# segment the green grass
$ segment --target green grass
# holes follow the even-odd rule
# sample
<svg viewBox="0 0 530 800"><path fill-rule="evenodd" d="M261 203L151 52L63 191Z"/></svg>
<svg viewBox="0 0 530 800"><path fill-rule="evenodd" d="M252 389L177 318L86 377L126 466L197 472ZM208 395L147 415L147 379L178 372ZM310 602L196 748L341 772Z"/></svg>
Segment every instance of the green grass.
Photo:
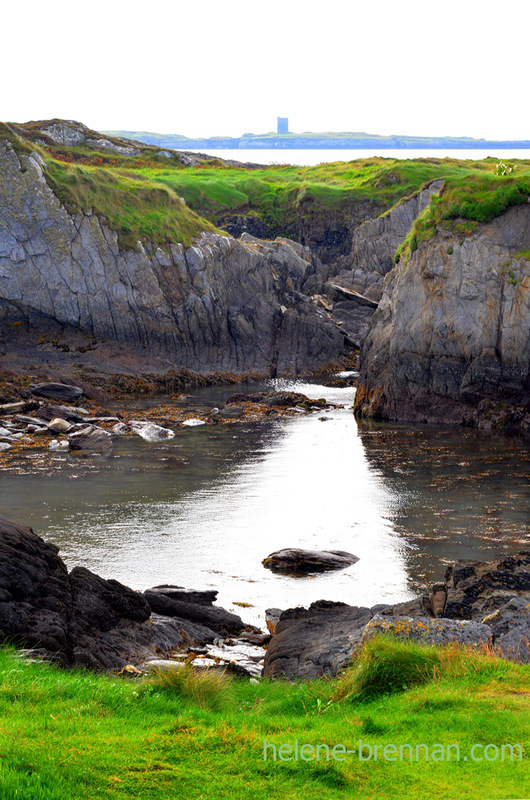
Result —
<svg viewBox="0 0 530 800"><path fill-rule="evenodd" d="M107 798L172 800L176 797L245 800L348 797L421 800L444 795L466 800L488 797L500 799L526 797L530 779L530 668L501 661L489 653L472 653L452 648L440 650L375 639L365 649L359 663L337 680L290 684L221 679L218 675L196 676L188 672L137 680L57 670L51 666L15 660L9 651L0 651L0 782L2 799L47 800ZM459 744L462 758L474 744L522 744L525 753L521 762L426 761L420 749L420 761L405 760L393 763L382 759L361 762L353 755L327 762L324 746L319 749L320 758L284 761L269 747L267 761L263 760L264 740L275 747L299 744L357 747L359 738L369 746ZM394 684L384 684L390 674ZM359 688L371 689L359 696Z"/></svg>
<svg viewBox="0 0 530 800"><path fill-rule="evenodd" d="M467 161L448 158L396 159L380 157L306 167L285 165L253 169L229 167L216 160L194 167L183 167L179 162L169 163L152 148L141 149L134 158L96 150L84 145L77 147L56 146L44 148L32 140L21 145L7 125L0 128L0 136L8 136L18 149L38 149L45 159L47 180L70 210L92 210L108 219L112 228L117 231L122 245L135 247L138 240L164 246L169 242L181 242L187 245L203 231L223 228L229 217L242 216L259 219L269 237L280 235L299 237L302 228L316 223L317 230L336 225L349 227L352 222L383 214L434 179L444 179L445 185L440 198L433 197L430 206L416 223L411 241L413 246L432 235L438 226L447 227L464 236L473 231L479 223L493 218L510 206L525 202L530 192L530 161L507 162L507 170L515 163L515 172L498 176L498 160ZM401 250L409 248L409 240Z"/></svg>
<svg viewBox="0 0 530 800"><path fill-rule="evenodd" d="M161 246L171 242L190 245L194 237L205 231L216 231L215 226L192 211L171 188L147 179L138 171L66 164L47 158L46 178L57 195L71 211L91 209L107 219L112 229L117 232L122 246L136 247L138 240Z"/></svg>
<svg viewBox="0 0 530 800"><path fill-rule="evenodd" d="M402 253L414 252L419 242L429 240L440 228L454 233L460 237L464 237L472 233L480 223L489 222L511 207L527 203L530 196L530 163L520 162L513 173L505 175L498 175L495 169L483 173L477 172L466 175L454 175L447 178L442 193L431 197L430 204L416 220L405 242L395 255L398 261Z"/></svg>
<svg viewBox="0 0 530 800"><path fill-rule="evenodd" d="M240 168L202 167L183 170L147 170L146 174L153 180L163 182L185 198L191 208L219 224L227 214L257 215L270 229L272 234L287 233L293 230L300 220L332 214L349 222L352 216L376 216L388 210L399 201L415 193L428 181L448 175L461 174L468 162L458 162L454 160L403 160L372 158L307 167L291 166L274 166L252 171Z"/></svg>

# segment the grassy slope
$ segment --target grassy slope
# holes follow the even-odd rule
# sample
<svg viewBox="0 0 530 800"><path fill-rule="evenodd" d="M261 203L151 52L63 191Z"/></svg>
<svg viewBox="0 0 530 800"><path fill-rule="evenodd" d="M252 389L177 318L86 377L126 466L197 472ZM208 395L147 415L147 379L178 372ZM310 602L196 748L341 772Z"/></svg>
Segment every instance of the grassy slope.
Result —
<svg viewBox="0 0 530 800"><path fill-rule="evenodd" d="M214 230L228 214L255 216L265 223L271 235L295 234L300 220L335 218L349 224L350 218L383 213L433 179L445 178L446 185L440 201L433 199L427 226L432 232L436 224L459 217L464 217L463 234L472 230L475 221L501 212L508 205L526 201L530 188L530 161L519 161L514 175L500 176L495 174L496 160L464 161L446 158L403 160L375 158L307 167L276 166L257 169L230 168L216 161L197 167L183 167L179 164L170 164L151 149L141 150L138 156L130 158L81 147L56 146L46 149L30 142L26 150L40 150L47 164L47 179L70 210L93 210L107 218L125 246L134 246L139 239L163 245L169 241L182 242L187 245L204 230ZM416 229L424 234L425 220L424 216ZM0 126L0 135L6 135L5 126Z"/></svg>
<svg viewBox="0 0 530 800"><path fill-rule="evenodd" d="M485 655L470 655L457 650L420 652L420 647L375 640L364 652L357 667L340 680L289 685L279 682L254 685L246 681L220 681L218 675L199 678L182 672L168 678L134 681L79 672L60 672L49 666L16 661L8 652L0 652L0 777L3 800L22 796L26 800L50 800L107 798L172 800L176 797L251 800L275 798L338 798L347 797L422 800L443 795L465 799L524 797L530 782L530 668L513 665ZM272 744L323 743L356 747L358 740L371 744L460 744L462 757L476 744L521 743L524 748L523 761L489 762L360 762L352 755L342 761L263 761L263 739ZM395 691L382 695L381 685Z"/></svg>
<svg viewBox="0 0 530 800"><path fill-rule="evenodd" d="M450 231L461 237L471 234L481 222L487 222L503 213L507 208L527 203L530 197L530 161L519 162L513 174L497 175L492 172L480 173L469 176L454 176L448 179L440 196L433 196L429 205L415 222L406 240L396 254L396 260L417 248L418 242L427 240L433 236L438 228ZM524 252L518 255L525 256Z"/></svg>

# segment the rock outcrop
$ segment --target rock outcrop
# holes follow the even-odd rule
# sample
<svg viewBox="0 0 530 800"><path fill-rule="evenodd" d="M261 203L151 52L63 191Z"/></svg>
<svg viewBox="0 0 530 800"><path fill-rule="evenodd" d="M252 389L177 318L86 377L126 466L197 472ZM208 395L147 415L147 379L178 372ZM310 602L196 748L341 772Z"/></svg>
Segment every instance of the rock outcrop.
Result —
<svg viewBox="0 0 530 800"><path fill-rule="evenodd" d="M29 527L11 522L0 515L0 639L35 651L37 655L71 666L82 666L99 670L121 669L128 664L140 664L154 658L168 657L177 649L212 643L226 632L238 634L245 626L239 617L213 605L216 593L181 592L179 596L187 600L174 599L160 587L144 595L114 580L106 580L87 569L76 566L69 574L56 546L35 535ZM154 605L159 613L153 613Z"/></svg>
<svg viewBox="0 0 530 800"><path fill-rule="evenodd" d="M283 239L275 242L239 241L219 234L205 233L190 248L170 243L164 248L138 243L136 249L121 249L115 232L111 230L105 220L90 212L70 214L47 184L40 155L18 153L7 139L0 142L0 299L78 329L97 340L105 340L168 359L171 364L201 372L259 372L265 374L294 374L320 368L341 358L345 339L339 328L303 292L304 283L318 271L318 263L307 249Z"/></svg>
<svg viewBox="0 0 530 800"><path fill-rule="evenodd" d="M489 223L480 225L473 234L463 239L447 231L439 231L432 239L419 243L417 250L402 260L387 276L383 295L362 348L359 384L355 407L358 414L388 419L478 424L482 427L509 427L530 430L530 219L530 205L513 207Z"/></svg>
<svg viewBox="0 0 530 800"><path fill-rule="evenodd" d="M351 660L352 654L362 635L364 628L373 615L371 608L353 607L343 603L327 601L317 601L307 609L301 608L290 609L282 613L267 651L263 673L265 677L291 680L300 679L314 679L318 677L335 675L341 668Z"/></svg>
<svg viewBox="0 0 530 800"><path fill-rule="evenodd" d="M396 250L405 240L415 219L429 204L431 196L440 192L444 180L434 180L419 192L399 203L384 215L364 221L353 228L350 252L335 261L332 280L328 280L321 290L332 303L332 319L342 326L352 343L360 347L369 327L373 315L383 294L384 277L393 267Z"/></svg>
<svg viewBox="0 0 530 800"><path fill-rule="evenodd" d="M493 562L459 561L447 568L444 582L434 584L428 594L399 604L359 608L336 602L320 601L307 608L294 608L279 613L277 609L269 610L267 620L273 634L264 663L264 676L272 678L309 679L333 675L351 663L359 646L374 635L390 633L400 639L440 645L452 643L467 645L492 646L502 657L524 663L530 663L530 552L524 552Z"/></svg>

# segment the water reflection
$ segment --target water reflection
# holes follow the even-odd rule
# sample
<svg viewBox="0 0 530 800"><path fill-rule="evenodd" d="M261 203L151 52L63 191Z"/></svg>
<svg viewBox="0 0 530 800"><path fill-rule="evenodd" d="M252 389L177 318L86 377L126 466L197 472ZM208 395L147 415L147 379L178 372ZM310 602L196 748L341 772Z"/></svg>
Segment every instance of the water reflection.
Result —
<svg viewBox="0 0 530 800"><path fill-rule="evenodd" d="M0 485L0 504L5 515L32 524L38 533L58 543L68 565L82 564L105 576L117 578L137 588L168 582L195 587L213 586L220 589L219 602L228 607L241 600L255 607L244 612L245 619L263 622L262 610L269 606L286 607L324 598L366 605L411 597L425 582L442 576L445 563L458 557L488 558L496 553L520 549L529 532L529 447L522 440L451 429L356 424L351 412L352 390L293 384L288 387L347 404L324 415L325 422L314 416L254 424L180 430L174 439L154 446L136 437L117 440L112 457L79 459L67 454L55 455L55 469L22 475L3 473ZM361 561L344 571L299 580L272 574L261 567L261 560L271 551L286 546L351 550ZM218 388L196 393L198 403L215 404L233 390Z"/></svg>

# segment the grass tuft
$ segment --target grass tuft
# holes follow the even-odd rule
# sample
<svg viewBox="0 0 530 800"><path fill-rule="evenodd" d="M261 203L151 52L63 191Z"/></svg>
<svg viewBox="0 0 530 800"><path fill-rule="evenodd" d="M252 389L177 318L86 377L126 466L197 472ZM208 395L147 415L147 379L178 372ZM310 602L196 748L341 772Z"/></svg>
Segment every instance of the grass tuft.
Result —
<svg viewBox="0 0 530 800"><path fill-rule="evenodd" d="M197 672L187 665L180 667L176 667L172 669L156 669L150 682L152 686L175 694L183 698L191 700L201 707L213 710L219 710L226 707L232 699L232 683L222 671L207 671Z"/></svg>

